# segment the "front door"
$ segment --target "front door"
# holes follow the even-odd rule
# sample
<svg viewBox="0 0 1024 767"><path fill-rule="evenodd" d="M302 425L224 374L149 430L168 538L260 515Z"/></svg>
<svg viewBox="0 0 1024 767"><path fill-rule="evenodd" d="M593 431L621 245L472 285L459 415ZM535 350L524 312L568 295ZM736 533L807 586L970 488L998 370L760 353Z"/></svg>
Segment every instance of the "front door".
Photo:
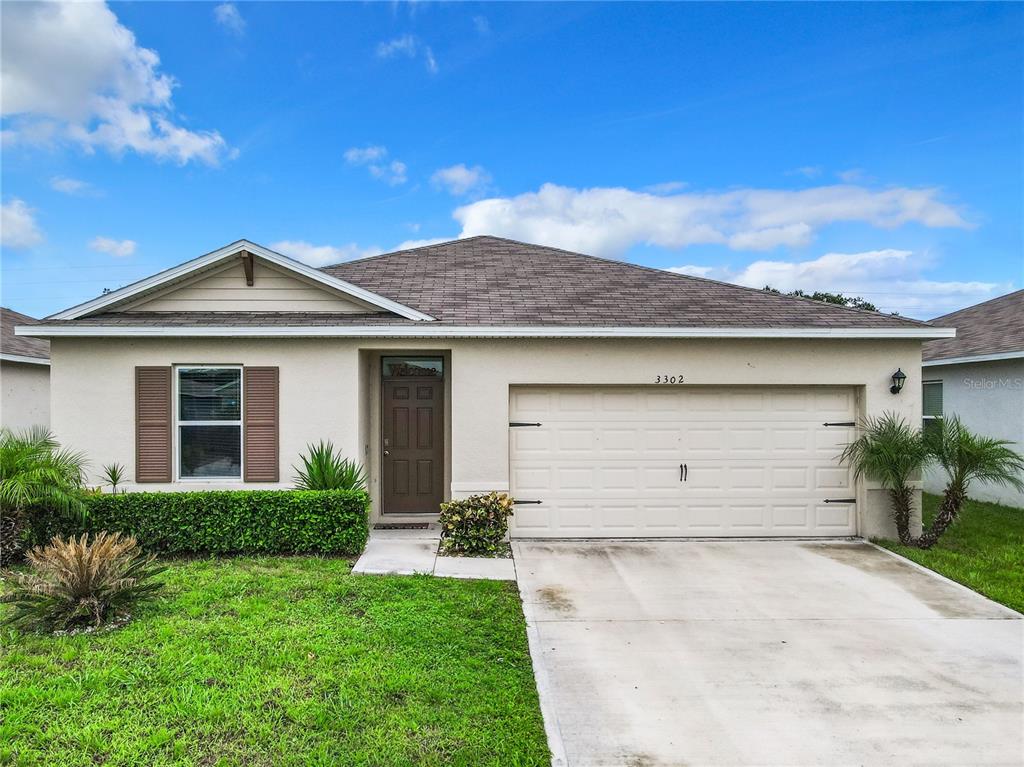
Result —
<svg viewBox="0 0 1024 767"><path fill-rule="evenodd" d="M442 358L384 357L382 368L382 510L386 514L437 513L443 498L444 459L444 396L443 363Z"/></svg>

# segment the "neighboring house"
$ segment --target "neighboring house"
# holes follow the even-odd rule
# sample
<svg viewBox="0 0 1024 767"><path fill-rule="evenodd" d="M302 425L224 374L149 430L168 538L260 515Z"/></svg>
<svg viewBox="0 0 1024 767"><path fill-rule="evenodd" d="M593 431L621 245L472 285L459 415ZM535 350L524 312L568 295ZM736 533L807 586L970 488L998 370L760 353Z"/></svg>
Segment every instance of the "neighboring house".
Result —
<svg viewBox="0 0 1024 767"><path fill-rule="evenodd" d="M957 328L956 338L933 340L924 344L923 361L924 428L931 420L955 414L972 430L983 435L1014 441L1016 450L1024 453L1024 289L935 319L932 324ZM1010 488L977 483L971 486L971 497L1024 508L1024 492ZM926 471L925 490L938 493L944 489L944 476L939 469Z"/></svg>
<svg viewBox="0 0 1024 767"><path fill-rule="evenodd" d="M54 429L65 444L88 453L94 467L116 460L130 467L134 487L161 490L290 486L299 454L312 442L325 438L367 467L375 522L435 513L441 500L490 490L509 491L518 503L511 530L514 536L803 536L878 535L892 530L885 493L853 478L836 460L859 417L893 411L917 422L922 417L919 380L892 395L893 373L920 371L922 341L953 336L955 332L908 319L821 303L493 237L475 237L315 269L247 241L240 241L60 313L18 333L51 339Z"/></svg>
<svg viewBox="0 0 1024 767"><path fill-rule="evenodd" d="M48 340L15 335L15 326L28 326L38 321L33 318L6 308L0 308L0 426L17 430L21 430L34 425L50 426L50 365Z"/></svg>

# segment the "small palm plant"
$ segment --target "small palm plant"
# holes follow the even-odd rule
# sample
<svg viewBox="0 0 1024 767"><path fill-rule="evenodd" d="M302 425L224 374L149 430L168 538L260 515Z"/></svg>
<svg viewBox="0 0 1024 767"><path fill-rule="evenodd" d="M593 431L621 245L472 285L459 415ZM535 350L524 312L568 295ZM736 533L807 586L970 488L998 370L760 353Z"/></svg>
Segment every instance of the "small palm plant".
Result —
<svg viewBox="0 0 1024 767"><path fill-rule="evenodd" d="M7 429L0 430L0 565L10 561L21 551L21 540L28 514L35 510L46 509L55 511L65 516L84 519L86 510L82 495L85 461L80 453L61 448L50 431L42 427L34 427L17 433Z"/></svg>
<svg viewBox="0 0 1024 767"><path fill-rule="evenodd" d="M293 467L297 473L294 479L297 488L308 490L365 490L366 480L362 466L354 460L343 458L331 442L322 440L315 445L311 444L307 445L307 453L299 455L304 467Z"/></svg>
<svg viewBox="0 0 1024 767"><path fill-rule="evenodd" d="M108 485L110 485L112 494L117 494L119 486L125 481L126 474L125 467L121 464L116 462L114 463L103 465L103 471L102 475Z"/></svg>
<svg viewBox="0 0 1024 767"><path fill-rule="evenodd" d="M910 530L910 520L913 509L914 492L910 485L911 478L923 469L930 460L930 454L921 431L912 427L902 418L892 413L886 413L879 417L866 419L862 425L862 435L845 448L840 460L851 465L857 478L864 476L880 482L889 494L893 509L893 514L900 542L906 545L914 545L915 541Z"/></svg>
<svg viewBox="0 0 1024 767"><path fill-rule="evenodd" d="M12 588L0 601L14 606L6 622L26 631L62 631L84 627L98 627L113 620L126 618L126 609L133 604L151 597L162 585L149 579L166 568L152 566L154 556L142 554L134 537L124 537L119 533L100 532L90 540L87 535L66 540L54 537L48 546L33 548L25 555L32 571L9 573Z"/></svg>
<svg viewBox="0 0 1024 767"><path fill-rule="evenodd" d="M947 484L937 513L930 527L917 541L918 547L926 549L931 548L951 524L956 521L966 500L969 486L973 481L982 481L1024 490L1024 457L1009 448L1012 442L976 435L965 427L957 417L938 419L924 438L927 449L947 475Z"/></svg>

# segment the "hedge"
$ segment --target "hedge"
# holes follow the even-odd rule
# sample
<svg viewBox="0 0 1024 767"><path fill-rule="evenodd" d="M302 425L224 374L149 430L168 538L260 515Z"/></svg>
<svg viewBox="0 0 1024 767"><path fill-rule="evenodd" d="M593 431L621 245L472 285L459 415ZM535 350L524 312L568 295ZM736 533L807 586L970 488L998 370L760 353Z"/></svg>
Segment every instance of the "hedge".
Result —
<svg viewBox="0 0 1024 767"><path fill-rule="evenodd" d="M440 551L444 554L459 554L471 556L495 556L508 545L504 543L508 530L508 517L513 515L513 500L505 493L492 492L485 495L474 495L469 498L442 503L440 507L439 524L441 528Z"/></svg>
<svg viewBox="0 0 1024 767"><path fill-rule="evenodd" d="M236 491L168 492L141 492L89 495L86 500L88 514L85 524L51 517L36 520L31 536L34 543L44 542L55 534L74 534L82 532L117 531L135 536L146 551L175 555L259 553L266 554L312 553L353 555L362 552L368 537L368 495L363 491L241 490Z"/></svg>

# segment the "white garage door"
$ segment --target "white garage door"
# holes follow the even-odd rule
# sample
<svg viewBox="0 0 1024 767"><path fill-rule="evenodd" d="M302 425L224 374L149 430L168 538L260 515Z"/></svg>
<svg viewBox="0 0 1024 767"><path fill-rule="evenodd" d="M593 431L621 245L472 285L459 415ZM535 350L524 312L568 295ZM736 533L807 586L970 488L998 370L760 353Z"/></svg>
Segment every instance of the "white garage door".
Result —
<svg viewBox="0 0 1024 767"><path fill-rule="evenodd" d="M511 493L518 502L512 524L513 537L834 536L856 534L855 505L844 501L854 496L850 471L837 465L837 457L854 432L845 424L855 420L854 390L844 387L713 388L611 387L523 387L512 388L510 407L510 460Z"/></svg>

